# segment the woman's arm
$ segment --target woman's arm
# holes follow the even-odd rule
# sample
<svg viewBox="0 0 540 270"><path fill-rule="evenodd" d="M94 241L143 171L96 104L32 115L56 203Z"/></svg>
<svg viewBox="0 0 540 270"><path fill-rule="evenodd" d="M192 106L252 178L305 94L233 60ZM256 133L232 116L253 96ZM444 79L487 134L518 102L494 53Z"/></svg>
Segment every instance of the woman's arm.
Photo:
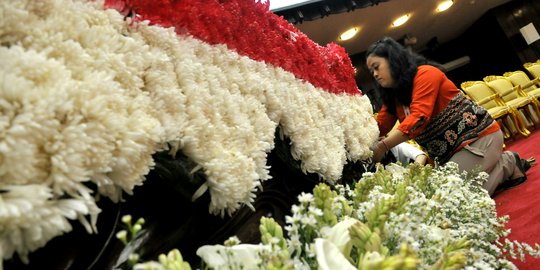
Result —
<svg viewBox="0 0 540 270"><path fill-rule="evenodd" d="M414 81L412 93L412 100L409 109L409 113L402 122L398 128L399 130L408 135L409 139L412 139L423 131L431 119L433 115L438 96L442 94L443 96L447 93L440 93L442 82L447 80L443 72L432 66L420 66Z"/></svg>
<svg viewBox="0 0 540 270"><path fill-rule="evenodd" d="M381 161L385 154L392 148L400 143L408 141L409 139L407 135L401 131L397 129L393 129L388 135L388 136L378 141L373 149L373 162L377 162Z"/></svg>

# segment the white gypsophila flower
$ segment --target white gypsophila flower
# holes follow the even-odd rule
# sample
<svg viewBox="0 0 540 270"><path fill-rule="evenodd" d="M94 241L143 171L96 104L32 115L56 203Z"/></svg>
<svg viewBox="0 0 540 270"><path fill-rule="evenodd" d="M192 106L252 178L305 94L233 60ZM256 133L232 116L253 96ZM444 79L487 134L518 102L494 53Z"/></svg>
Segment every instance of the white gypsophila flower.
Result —
<svg viewBox="0 0 540 270"><path fill-rule="evenodd" d="M286 240L289 253L295 255L294 257L297 258L299 257L297 255L301 253L302 247L302 243L300 240L300 236L298 233L298 229L294 227L285 227L286 231L287 231L289 236Z"/></svg>
<svg viewBox="0 0 540 270"><path fill-rule="evenodd" d="M300 222L299 213L297 212L293 212L293 216L286 216L285 219L286 223L293 225L295 225L299 223Z"/></svg>
<svg viewBox="0 0 540 270"><path fill-rule="evenodd" d="M338 217L343 216L347 213L343 212L345 211L345 207L350 207L350 201L342 195L339 195L335 197L334 196L332 206L332 210Z"/></svg>
<svg viewBox="0 0 540 270"><path fill-rule="evenodd" d="M391 194L383 193L383 188L380 186L374 186L368 196L368 199L358 205L355 214L355 218L356 218L361 221L365 221L365 213L369 212L371 209L375 207L377 203L384 200L388 200L392 199L393 195Z"/></svg>
<svg viewBox="0 0 540 270"><path fill-rule="evenodd" d="M309 206L308 210L308 214L313 216L316 217L320 217L324 215L322 214L324 214L322 210L318 208L313 206Z"/></svg>
<svg viewBox="0 0 540 270"><path fill-rule="evenodd" d="M433 170L427 182L427 187L413 185L406 187L408 199L401 214L390 214L385 224L386 244L390 244L389 248L395 252L400 248L395 243L407 243L411 249L417 252L421 259L420 269L424 269L439 260L446 245L460 239L467 239L468 244L466 265L474 265L480 267L513 269L510 262L499 259L503 257L501 250L501 245L492 244L505 233L499 231L501 219L496 215L494 202L485 191L478 188L478 182L474 181L468 182L467 175L460 173L454 163L447 166ZM365 212L374 207L376 202L381 199L390 200L380 186L375 186L370 192L366 201L359 204L353 213L357 214L361 221ZM396 184L408 177L404 174L393 174L392 183ZM426 189L429 193L423 194L418 188ZM364 174L364 177L371 177L373 174ZM523 251L527 248L517 248L517 250ZM517 251L515 256L522 256Z"/></svg>
<svg viewBox="0 0 540 270"><path fill-rule="evenodd" d="M317 226L317 221L315 217L311 215L306 214L300 217L300 223L302 228L309 227L316 228Z"/></svg>
<svg viewBox="0 0 540 270"><path fill-rule="evenodd" d="M312 203L314 199L313 194L309 193L302 192L298 197L298 199L299 203L304 204L308 204Z"/></svg>

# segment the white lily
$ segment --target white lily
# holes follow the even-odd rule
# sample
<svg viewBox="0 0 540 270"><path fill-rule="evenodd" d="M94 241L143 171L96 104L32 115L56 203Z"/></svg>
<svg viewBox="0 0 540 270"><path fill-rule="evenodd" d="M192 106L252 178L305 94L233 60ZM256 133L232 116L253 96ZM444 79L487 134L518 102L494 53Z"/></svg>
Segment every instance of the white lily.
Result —
<svg viewBox="0 0 540 270"><path fill-rule="evenodd" d="M315 239L315 249L318 266L318 270L334 270L338 269L343 270L357 270L347 259L340 251L338 247L332 242L328 240L320 238Z"/></svg>
<svg viewBox="0 0 540 270"><path fill-rule="evenodd" d="M333 226L328 232L328 234L325 238L336 246L343 255L350 258L350 253L352 248L351 237L350 239L349 229L350 227L359 222L359 221L353 218L347 218Z"/></svg>

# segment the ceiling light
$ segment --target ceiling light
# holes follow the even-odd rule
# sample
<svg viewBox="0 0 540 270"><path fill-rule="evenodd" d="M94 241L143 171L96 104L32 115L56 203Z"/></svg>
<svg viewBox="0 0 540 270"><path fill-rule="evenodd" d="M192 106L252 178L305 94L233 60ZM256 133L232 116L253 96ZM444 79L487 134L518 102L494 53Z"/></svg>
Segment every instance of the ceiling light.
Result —
<svg viewBox="0 0 540 270"><path fill-rule="evenodd" d="M351 28L342 33L339 37L339 39L343 41L348 40L352 38L358 33L359 29L358 27L354 27L352 28Z"/></svg>
<svg viewBox="0 0 540 270"><path fill-rule="evenodd" d="M451 0L447 0L442 2L438 5L438 6L436 10L438 11L436 12L442 12L448 9L453 5L453 1Z"/></svg>
<svg viewBox="0 0 540 270"><path fill-rule="evenodd" d="M411 15L407 14L405 15L404 15L400 17L395 20L394 21L392 24L393 27L397 27L402 25L407 22L410 17L410 16Z"/></svg>

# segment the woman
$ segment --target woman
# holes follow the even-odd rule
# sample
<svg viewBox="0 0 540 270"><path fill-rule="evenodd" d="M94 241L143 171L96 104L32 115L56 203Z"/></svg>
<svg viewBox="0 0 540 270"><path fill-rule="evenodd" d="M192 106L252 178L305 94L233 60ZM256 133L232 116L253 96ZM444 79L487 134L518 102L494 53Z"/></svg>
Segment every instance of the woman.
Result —
<svg viewBox="0 0 540 270"><path fill-rule="evenodd" d="M455 85L440 69L427 63L426 59L407 50L393 39L386 37L370 46L367 52L367 66L380 87L383 104L377 118L381 136L386 136L373 147L374 161L379 162L386 152L395 146L410 139L416 140L436 163L443 164L449 161L456 162L461 170L470 171L478 167L489 174L488 181L482 186L492 195L499 185L506 188L520 184L526 180L524 165L530 167L527 161L521 159L517 153L503 151L503 135L498 124L484 109L465 97ZM401 121L397 129L392 130L397 120Z"/></svg>

